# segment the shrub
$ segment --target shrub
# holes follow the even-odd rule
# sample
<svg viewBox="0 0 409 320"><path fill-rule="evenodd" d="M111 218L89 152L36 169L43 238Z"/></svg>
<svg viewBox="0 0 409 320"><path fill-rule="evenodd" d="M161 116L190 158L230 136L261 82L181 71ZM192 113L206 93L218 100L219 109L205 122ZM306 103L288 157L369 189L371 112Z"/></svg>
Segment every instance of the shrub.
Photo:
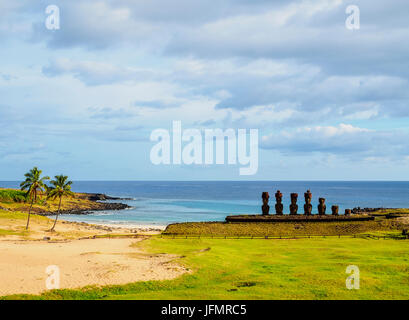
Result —
<svg viewBox="0 0 409 320"><path fill-rule="evenodd" d="M20 202L18 203L24 202L27 200L27 196L26 192L18 190L8 189L4 189L0 190L0 201L7 202Z"/></svg>

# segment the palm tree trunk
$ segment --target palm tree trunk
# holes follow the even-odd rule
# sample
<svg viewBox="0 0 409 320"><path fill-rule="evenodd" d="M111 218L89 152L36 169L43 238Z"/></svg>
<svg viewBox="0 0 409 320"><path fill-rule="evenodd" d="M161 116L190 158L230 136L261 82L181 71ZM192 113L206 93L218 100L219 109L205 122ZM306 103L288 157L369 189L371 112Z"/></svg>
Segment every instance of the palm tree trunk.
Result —
<svg viewBox="0 0 409 320"><path fill-rule="evenodd" d="M53 231L56 225L57 221L60 211L61 204L62 198L63 197L60 197L58 211L55 219L54 224L50 231Z"/></svg>
<svg viewBox="0 0 409 320"><path fill-rule="evenodd" d="M34 199L34 197L32 197L32 199L29 210L28 214L28 218L27 222L26 229L27 230L29 226L30 218L31 210L33 205Z"/></svg>

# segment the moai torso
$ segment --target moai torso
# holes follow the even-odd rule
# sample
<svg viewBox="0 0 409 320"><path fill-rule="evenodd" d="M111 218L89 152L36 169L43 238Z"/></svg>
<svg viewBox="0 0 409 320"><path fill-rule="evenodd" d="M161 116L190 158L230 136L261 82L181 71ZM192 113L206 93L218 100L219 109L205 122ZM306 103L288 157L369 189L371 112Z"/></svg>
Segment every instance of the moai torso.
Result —
<svg viewBox="0 0 409 320"><path fill-rule="evenodd" d="M334 205L331 207L332 211L332 215L337 216L339 213L339 206L335 205Z"/></svg>
<svg viewBox="0 0 409 320"><path fill-rule="evenodd" d="M326 211L326 209L325 198L319 198L319 200L318 211L319 215L325 215Z"/></svg>
<svg viewBox="0 0 409 320"><path fill-rule="evenodd" d="M298 209L297 201L298 197L298 194L296 193L291 193L291 200L290 211L290 215L297 215Z"/></svg>
<svg viewBox="0 0 409 320"><path fill-rule="evenodd" d="M310 190L307 190L306 194L305 192L304 195L305 199L304 212L305 215L311 215L312 213L312 206L311 202L312 198L312 192L311 194Z"/></svg>
<svg viewBox="0 0 409 320"><path fill-rule="evenodd" d="M276 203L275 207L276 213L276 215L283 215L283 211L282 196L283 196L281 192L279 190L275 193Z"/></svg>
<svg viewBox="0 0 409 320"><path fill-rule="evenodd" d="M267 192L263 192L262 195L262 199L263 203L262 208L262 213L263 215L267 215L269 214L270 206L268 205L269 199L269 193Z"/></svg>

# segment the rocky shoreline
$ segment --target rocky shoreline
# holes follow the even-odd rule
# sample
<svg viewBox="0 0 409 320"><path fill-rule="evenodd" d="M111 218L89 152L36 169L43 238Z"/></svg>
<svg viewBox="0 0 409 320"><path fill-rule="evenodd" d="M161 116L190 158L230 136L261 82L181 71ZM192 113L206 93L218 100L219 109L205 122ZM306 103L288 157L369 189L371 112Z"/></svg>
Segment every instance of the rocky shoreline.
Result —
<svg viewBox="0 0 409 320"><path fill-rule="evenodd" d="M61 209L60 214L88 214L92 213L96 211L115 210L122 210L127 209L132 207L122 203L97 203L99 204L94 207L93 207L85 209L76 209L62 210ZM43 215L53 215L56 213L52 212L48 212Z"/></svg>
<svg viewBox="0 0 409 320"><path fill-rule="evenodd" d="M109 195L98 193L80 193L76 196L80 199L84 199L92 201L97 201L116 200L133 200L133 198L126 198L107 196Z"/></svg>
<svg viewBox="0 0 409 320"><path fill-rule="evenodd" d="M132 207L124 203L114 202L103 202L109 200L131 200L130 198L126 198L112 197L104 194L96 193L80 193L76 194L77 198L84 200L88 200L92 203L85 208L78 207L80 208L65 209L60 211L60 214L84 214L82 215L90 214L96 211L115 210L122 210L131 208ZM55 215L56 212L42 212L37 214L46 216Z"/></svg>
<svg viewBox="0 0 409 320"><path fill-rule="evenodd" d="M371 213L382 210L390 210L393 208L364 208L356 207L351 210L352 215L353 214L366 214Z"/></svg>

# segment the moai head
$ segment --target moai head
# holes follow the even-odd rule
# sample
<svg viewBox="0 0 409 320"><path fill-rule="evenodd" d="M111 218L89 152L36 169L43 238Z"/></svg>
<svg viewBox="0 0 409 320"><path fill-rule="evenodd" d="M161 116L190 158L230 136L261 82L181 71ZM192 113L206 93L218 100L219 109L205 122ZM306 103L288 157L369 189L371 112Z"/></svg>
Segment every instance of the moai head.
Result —
<svg viewBox="0 0 409 320"><path fill-rule="evenodd" d="M308 191L305 193L304 192L305 202L306 204L310 204L312 199L312 192L311 194L310 190L306 190Z"/></svg>
<svg viewBox="0 0 409 320"><path fill-rule="evenodd" d="M351 215L351 209L345 209L345 215L347 216Z"/></svg>
<svg viewBox="0 0 409 320"><path fill-rule="evenodd" d="M283 195L279 190L275 193L276 203L275 207L276 211L277 216L278 215L282 215L283 213L283 208L282 199Z"/></svg>
<svg viewBox="0 0 409 320"><path fill-rule="evenodd" d="M263 191L262 196L263 203L268 203L269 201L269 194L268 192L264 192Z"/></svg>
<svg viewBox="0 0 409 320"><path fill-rule="evenodd" d="M262 199L263 203L262 208L262 213L263 215L267 215L269 214L270 206L268 205L269 197L269 193L267 192L263 192L262 195Z"/></svg>
<svg viewBox="0 0 409 320"><path fill-rule="evenodd" d="M282 201L283 194L279 191L281 190L278 190L275 194L276 201L277 203L281 203Z"/></svg>
<svg viewBox="0 0 409 320"><path fill-rule="evenodd" d="M296 193L291 193L291 197L290 214L292 215L296 215L298 210L297 200L298 198L298 194Z"/></svg>
<svg viewBox="0 0 409 320"><path fill-rule="evenodd" d="M335 205L334 205L331 207L332 211L332 215L338 215L339 211L339 206Z"/></svg>
<svg viewBox="0 0 409 320"><path fill-rule="evenodd" d="M325 215L326 209L325 198L319 198L319 200L318 211L320 215Z"/></svg>

